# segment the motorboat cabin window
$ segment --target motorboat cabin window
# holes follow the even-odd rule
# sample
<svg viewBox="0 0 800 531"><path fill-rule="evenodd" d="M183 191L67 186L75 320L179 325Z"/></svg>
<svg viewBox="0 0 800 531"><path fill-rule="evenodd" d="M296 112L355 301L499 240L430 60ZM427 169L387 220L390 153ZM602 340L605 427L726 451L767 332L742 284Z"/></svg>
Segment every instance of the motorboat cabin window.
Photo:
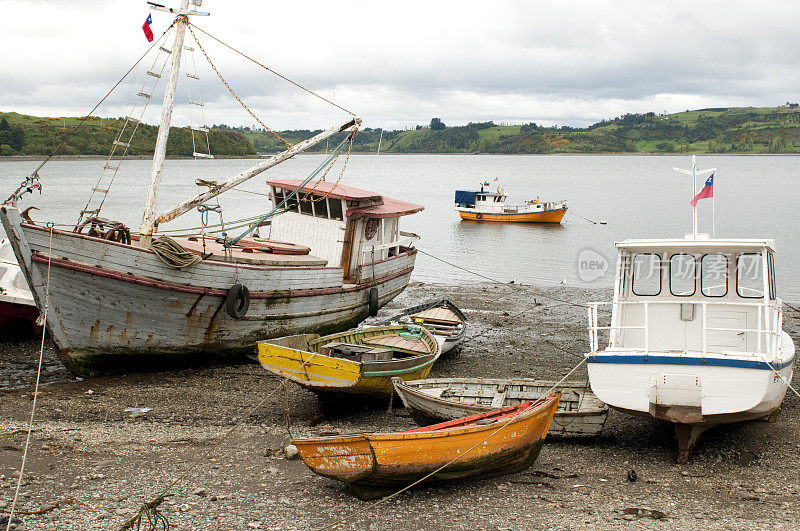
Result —
<svg viewBox="0 0 800 531"><path fill-rule="evenodd" d="M686 297L694 295L696 291L696 257L691 254L681 253L672 255L669 262L670 280L670 291L673 296Z"/></svg>
<svg viewBox="0 0 800 531"><path fill-rule="evenodd" d="M764 295L763 262L761 253L743 253L738 255L736 263L736 289L739 297L746 298L762 298Z"/></svg>
<svg viewBox="0 0 800 531"><path fill-rule="evenodd" d="M774 268L774 258L772 252L768 252L767 255L768 275L769 279L769 296L770 300L775 300L776 296Z"/></svg>
<svg viewBox="0 0 800 531"><path fill-rule="evenodd" d="M635 255L633 259L633 273L632 290L635 295L640 296L654 296L660 294L661 290L661 262L659 254L649 253L641 253Z"/></svg>
<svg viewBox="0 0 800 531"><path fill-rule="evenodd" d="M330 198L330 196L327 200L329 209L330 219L338 220L342 221L343 217L342 201L338 198Z"/></svg>
<svg viewBox="0 0 800 531"><path fill-rule="evenodd" d="M701 291L704 296L711 297L724 297L728 291L728 258L723 254L705 254L701 259Z"/></svg>

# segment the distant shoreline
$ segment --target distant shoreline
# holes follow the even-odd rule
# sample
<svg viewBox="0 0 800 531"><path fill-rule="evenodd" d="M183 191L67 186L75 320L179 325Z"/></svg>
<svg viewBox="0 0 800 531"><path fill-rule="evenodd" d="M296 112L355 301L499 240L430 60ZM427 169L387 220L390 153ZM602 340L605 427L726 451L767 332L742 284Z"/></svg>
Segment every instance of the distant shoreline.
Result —
<svg viewBox="0 0 800 531"><path fill-rule="evenodd" d="M373 152L355 152L351 155L368 156L418 156L422 155L429 156L485 156L536 157L536 156L555 157L610 156L656 156L660 157L669 156L687 156L691 155L729 157L798 157L800 153L665 153L627 153L623 152L615 153L606 152L594 153L532 153L528 154L510 153L398 153L390 152L377 155ZM108 156L94 155L56 155L50 160L68 161L91 160L106 160ZM43 161L45 157L38 155L9 155L0 157L0 162L27 161ZM276 154L259 156L216 156L215 159L262 160ZM152 156L127 156L126 160L151 160ZM194 160L194 157L167 157L167 160ZM322 152L303 152L294 156L322 155Z"/></svg>

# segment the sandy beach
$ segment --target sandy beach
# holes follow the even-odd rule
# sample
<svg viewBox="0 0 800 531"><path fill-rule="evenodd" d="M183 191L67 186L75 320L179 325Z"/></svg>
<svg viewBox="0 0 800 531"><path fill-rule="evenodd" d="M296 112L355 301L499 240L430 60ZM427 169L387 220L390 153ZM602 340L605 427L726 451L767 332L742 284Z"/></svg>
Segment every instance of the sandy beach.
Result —
<svg viewBox="0 0 800 531"><path fill-rule="evenodd" d="M789 392L776 422L758 421L718 427L705 432L687 465L676 465L673 428L669 425L612 411L601 436L587 440L548 440L533 468L515 475L417 489L353 517L370 504L355 497L343 484L313 475L300 459L288 460L282 450L289 440L284 414L288 402L292 435L403 430L416 426L396 401L393 413L387 412L388 401L319 404L315 395L291 384L276 394L179 483L161 507L174 529L314 529L337 522L352 529L547 529L620 528L632 524L648 528L794 529L800 516L800 400ZM256 403L281 383L255 364L230 365L77 380L60 365L48 339L34 428L19 505L25 519L25 529L115 529L206 451ZM608 292L574 288L540 288L490 284L454 285L414 284L377 317L387 317L401 308L444 296L462 307L470 320L468 338L464 346L440 359L430 376L542 377L556 380L580 362L587 346L584 302L609 299ZM39 339L0 339L0 511L8 511L13 495L31 406ZM800 345L800 313L786 307L783 326ZM126 413L125 408L151 408L148 413ZM580 367L575 379L586 379L585 367ZM626 478L632 469L638 478L634 483Z"/></svg>

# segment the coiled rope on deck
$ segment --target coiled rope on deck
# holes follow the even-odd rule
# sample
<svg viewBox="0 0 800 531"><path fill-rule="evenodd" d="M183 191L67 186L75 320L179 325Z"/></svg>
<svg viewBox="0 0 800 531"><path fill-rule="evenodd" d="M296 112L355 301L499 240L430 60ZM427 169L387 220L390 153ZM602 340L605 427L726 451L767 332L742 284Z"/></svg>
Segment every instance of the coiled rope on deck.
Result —
<svg viewBox="0 0 800 531"><path fill-rule="evenodd" d="M166 236L162 236L151 242L150 249L167 265L175 269L180 269L189 267L201 261L201 257L189 251L174 240Z"/></svg>

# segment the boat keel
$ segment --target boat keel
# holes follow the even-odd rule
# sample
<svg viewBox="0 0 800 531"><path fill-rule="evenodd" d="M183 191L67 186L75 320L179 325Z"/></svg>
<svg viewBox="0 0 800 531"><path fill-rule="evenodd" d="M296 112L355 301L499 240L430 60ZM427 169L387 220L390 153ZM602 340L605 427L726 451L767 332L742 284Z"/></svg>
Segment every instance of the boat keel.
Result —
<svg viewBox="0 0 800 531"><path fill-rule="evenodd" d="M688 460L689 456L701 434L711 426L696 425L676 423L675 428L676 437L678 445L677 464L685 464Z"/></svg>

